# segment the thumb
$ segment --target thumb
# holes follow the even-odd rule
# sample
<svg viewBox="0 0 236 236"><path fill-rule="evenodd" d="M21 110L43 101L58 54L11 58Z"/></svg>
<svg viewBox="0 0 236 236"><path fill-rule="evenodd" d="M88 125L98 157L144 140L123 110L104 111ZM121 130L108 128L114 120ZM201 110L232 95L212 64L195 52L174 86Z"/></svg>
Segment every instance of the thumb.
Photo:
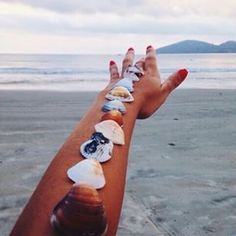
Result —
<svg viewBox="0 0 236 236"><path fill-rule="evenodd" d="M171 75L169 77L162 85L161 87L161 91L165 99L176 87L177 87L184 81L188 74L188 71L185 69L181 69Z"/></svg>

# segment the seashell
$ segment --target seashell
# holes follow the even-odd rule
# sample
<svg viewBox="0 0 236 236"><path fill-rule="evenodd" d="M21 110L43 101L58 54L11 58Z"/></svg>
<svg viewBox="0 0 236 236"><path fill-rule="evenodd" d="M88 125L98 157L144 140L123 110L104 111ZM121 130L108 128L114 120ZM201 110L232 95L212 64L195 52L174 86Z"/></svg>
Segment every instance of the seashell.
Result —
<svg viewBox="0 0 236 236"><path fill-rule="evenodd" d="M120 87L116 87L111 90L105 97L110 100L120 100L122 102L130 102L134 101L134 99L130 92L129 92L127 88L119 86Z"/></svg>
<svg viewBox="0 0 236 236"><path fill-rule="evenodd" d="M95 125L95 129L97 132L101 132L104 136L110 140L115 144L123 145L125 144L124 137L124 133L122 129L115 121L111 120L105 120Z"/></svg>
<svg viewBox="0 0 236 236"><path fill-rule="evenodd" d="M100 197L96 189L91 186L83 184L74 184L70 190L64 198L57 204L53 210L51 217L51 224L55 230L59 235L68 236L105 236L108 226L107 219L103 202Z"/></svg>
<svg viewBox="0 0 236 236"><path fill-rule="evenodd" d="M110 101L106 103L103 105L102 110L103 112L107 112L113 110L117 110L121 112L123 114L127 113L126 112L126 108L122 102L118 100L112 100L114 101Z"/></svg>
<svg viewBox="0 0 236 236"><path fill-rule="evenodd" d="M120 112L117 110L114 110L110 111L104 114L101 119L102 121L107 120L113 120L119 124L121 127L123 124L123 118L121 112Z"/></svg>
<svg viewBox="0 0 236 236"><path fill-rule="evenodd" d="M136 82L140 80L138 76L132 73L124 73L124 79L128 79L132 81L132 82L135 81L136 81Z"/></svg>
<svg viewBox="0 0 236 236"><path fill-rule="evenodd" d="M82 144L80 148L80 153L81 153L83 157L90 159L94 159L102 163L107 161L111 158L113 146L113 143L108 139L104 137L102 133L96 132L92 135L91 139Z"/></svg>
<svg viewBox="0 0 236 236"><path fill-rule="evenodd" d="M143 69L139 67L136 65L131 66L132 65L128 66L128 67L124 74L124 78L125 77L127 76L125 75L134 74L138 77L140 77L144 75L144 73Z"/></svg>
<svg viewBox="0 0 236 236"><path fill-rule="evenodd" d="M119 86L127 88L129 92L133 92L134 91L133 87L133 83L131 79L128 78L124 78L120 80L113 86L113 88L117 87L121 87Z"/></svg>
<svg viewBox="0 0 236 236"><path fill-rule="evenodd" d="M69 169L68 168L67 175L72 181L73 181L77 183L81 183L90 185L97 189L99 189L105 186L105 178L103 172L102 167L100 163L94 159L86 159L81 161Z"/></svg>

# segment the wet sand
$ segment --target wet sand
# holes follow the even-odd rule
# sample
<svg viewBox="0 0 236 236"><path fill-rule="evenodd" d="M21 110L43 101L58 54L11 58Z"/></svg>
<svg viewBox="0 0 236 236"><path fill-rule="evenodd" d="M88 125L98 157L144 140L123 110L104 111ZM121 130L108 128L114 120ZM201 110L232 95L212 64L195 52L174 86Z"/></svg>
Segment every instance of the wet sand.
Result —
<svg viewBox="0 0 236 236"><path fill-rule="evenodd" d="M230 236L236 235L236 104L236 90L205 90L179 89L172 94L168 101L157 113L147 120L137 122L130 151L130 155L125 197L119 229L117 236L146 235L187 235L225 235ZM0 91L0 226L1 236L8 235L16 220L49 163L55 154L96 95L96 93L7 91Z"/></svg>

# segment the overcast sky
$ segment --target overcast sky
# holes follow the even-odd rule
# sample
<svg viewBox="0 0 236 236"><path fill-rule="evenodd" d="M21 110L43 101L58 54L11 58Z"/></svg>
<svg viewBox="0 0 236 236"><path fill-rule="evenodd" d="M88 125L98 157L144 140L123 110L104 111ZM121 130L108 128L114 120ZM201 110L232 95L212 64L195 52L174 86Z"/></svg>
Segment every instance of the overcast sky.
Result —
<svg viewBox="0 0 236 236"><path fill-rule="evenodd" d="M202 40L218 44L228 40L236 40L236 0L226 0L222 1L210 0L116 0L109 1L101 0L6 0L0 0L0 52L5 53L11 52L24 53L77 53L75 54L100 53L106 54L115 53L123 53L128 47L133 46L138 53L143 53L147 45L152 44L155 48L186 39L193 39Z"/></svg>

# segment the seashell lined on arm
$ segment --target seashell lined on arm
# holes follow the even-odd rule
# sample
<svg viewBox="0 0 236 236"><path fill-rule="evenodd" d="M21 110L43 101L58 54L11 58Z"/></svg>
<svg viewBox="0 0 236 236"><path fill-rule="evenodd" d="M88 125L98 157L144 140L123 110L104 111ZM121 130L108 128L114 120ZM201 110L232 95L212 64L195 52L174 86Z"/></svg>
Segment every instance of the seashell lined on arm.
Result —
<svg viewBox="0 0 236 236"><path fill-rule="evenodd" d="M62 236L105 236L108 226L107 219L103 202L100 197L96 189L91 186L84 184L74 184L66 196L57 204L53 210L51 217L51 224L57 233Z"/></svg>
<svg viewBox="0 0 236 236"><path fill-rule="evenodd" d="M97 161L93 159L85 159L68 169L67 174L68 178L72 180L74 182L81 184L87 184L92 186L97 189L100 189L104 187L106 182L101 164Z"/></svg>
<svg viewBox="0 0 236 236"><path fill-rule="evenodd" d="M109 111L104 114L101 119L101 121L108 120L112 120L116 122L121 126L123 125L123 118L121 112L120 112L117 110L111 110L113 111Z"/></svg>
<svg viewBox="0 0 236 236"><path fill-rule="evenodd" d="M125 144L124 133L122 129L115 121L111 120L105 120L95 125L95 129L97 132L101 132L104 136L110 140L115 144L123 145Z"/></svg>
<svg viewBox="0 0 236 236"><path fill-rule="evenodd" d="M118 100L122 102L133 102L134 100L133 96L131 94L127 88L119 86L120 87L114 87L105 97L109 100Z"/></svg>
<svg viewBox="0 0 236 236"><path fill-rule="evenodd" d="M117 110L121 112L123 114L127 113L126 112L126 108L122 102L118 100L112 100L114 101L110 101L104 104L102 108L102 111L105 112L111 111L113 110Z"/></svg>
<svg viewBox="0 0 236 236"><path fill-rule="evenodd" d="M107 161L112 158L111 157L113 148L113 144L109 139L105 138L101 132L96 132L92 135L91 139L83 143L80 148L80 153L81 153L83 157L90 159L94 159L102 163Z"/></svg>
<svg viewBox="0 0 236 236"><path fill-rule="evenodd" d="M143 76L144 74L144 73L143 69L139 67L136 65L131 66L132 65L128 66L128 67L124 74L124 77L131 77L136 78L132 76L135 75L137 77L136 80L132 80L135 81L139 81L139 77Z"/></svg>
<svg viewBox="0 0 236 236"><path fill-rule="evenodd" d="M126 87L124 88L128 89L129 92L133 92L134 91L133 86L133 84L132 79L126 78L124 78L120 80L113 86L113 88L118 87Z"/></svg>

